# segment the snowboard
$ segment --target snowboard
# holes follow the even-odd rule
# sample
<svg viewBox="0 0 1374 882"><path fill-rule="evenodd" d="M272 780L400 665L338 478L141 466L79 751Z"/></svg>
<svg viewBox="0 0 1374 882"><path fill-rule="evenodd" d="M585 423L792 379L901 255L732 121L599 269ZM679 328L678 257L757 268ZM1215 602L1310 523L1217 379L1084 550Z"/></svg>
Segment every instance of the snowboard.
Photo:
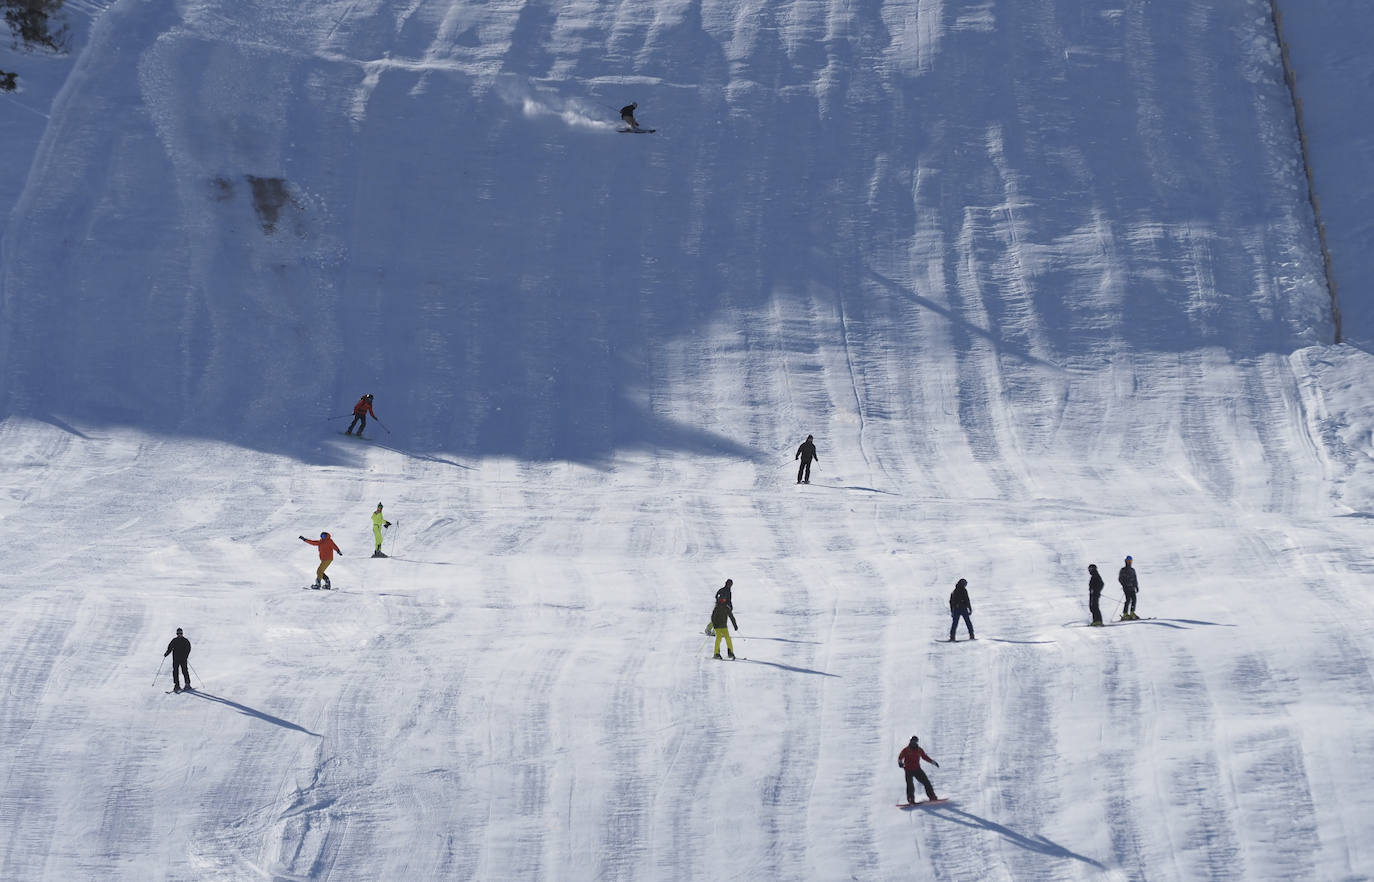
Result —
<svg viewBox="0 0 1374 882"><path fill-rule="evenodd" d="M898 808L905 810L948 803L950 800L946 798L941 798L933 800L925 800L914 803L902 803L896 804Z"/></svg>
<svg viewBox="0 0 1374 882"><path fill-rule="evenodd" d="M308 586L303 586L303 590L336 590L329 586L322 586L306 585Z"/></svg>
<svg viewBox="0 0 1374 882"><path fill-rule="evenodd" d="M640 128L636 129L630 128L621 128L616 131L622 133L633 133L638 134L655 133L657 129L650 129Z"/></svg>

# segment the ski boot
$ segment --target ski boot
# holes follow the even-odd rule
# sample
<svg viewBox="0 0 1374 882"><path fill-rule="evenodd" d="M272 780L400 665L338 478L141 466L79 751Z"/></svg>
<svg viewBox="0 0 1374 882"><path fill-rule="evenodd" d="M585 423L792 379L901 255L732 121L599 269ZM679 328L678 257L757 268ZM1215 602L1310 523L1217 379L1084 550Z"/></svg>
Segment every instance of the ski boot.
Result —
<svg viewBox="0 0 1374 882"><path fill-rule="evenodd" d="M326 577L322 586L323 590L332 590L332 584L327 577Z"/></svg>
<svg viewBox="0 0 1374 882"><path fill-rule="evenodd" d="M318 580L310 587L314 590L320 590L322 584Z"/></svg>
<svg viewBox="0 0 1374 882"><path fill-rule="evenodd" d="M713 659L718 660L722 660L722 656L718 652L713 655Z"/></svg>
<svg viewBox="0 0 1374 882"><path fill-rule="evenodd" d="M728 650L728 656L729 660L736 660L736 656L732 650Z"/></svg>

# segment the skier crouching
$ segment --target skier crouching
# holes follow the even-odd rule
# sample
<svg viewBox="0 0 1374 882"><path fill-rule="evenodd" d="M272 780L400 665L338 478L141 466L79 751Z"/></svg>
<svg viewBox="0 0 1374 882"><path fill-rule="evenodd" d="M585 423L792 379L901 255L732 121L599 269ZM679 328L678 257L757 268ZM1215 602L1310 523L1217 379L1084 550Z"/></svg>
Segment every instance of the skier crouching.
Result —
<svg viewBox="0 0 1374 882"><path fill-rule="evenodd" d="M640 127L635 118L634 113L637 108L637 102L634 102L621 108L620 114L623 123L632 130L638 130Z"/></svg>
<svg viewBox="0 0 1374 882"><path fill-rule="evenodd" d="M915 805L915 782L919 781L923 786L929 801L935 802L938 798L929 779L920 767L921 759L939 767L939 763L935 761L920 748L917 736L913 735L910 740L909 745L900 752L897 762L899 767L904 769L908 805Z"/></svg>

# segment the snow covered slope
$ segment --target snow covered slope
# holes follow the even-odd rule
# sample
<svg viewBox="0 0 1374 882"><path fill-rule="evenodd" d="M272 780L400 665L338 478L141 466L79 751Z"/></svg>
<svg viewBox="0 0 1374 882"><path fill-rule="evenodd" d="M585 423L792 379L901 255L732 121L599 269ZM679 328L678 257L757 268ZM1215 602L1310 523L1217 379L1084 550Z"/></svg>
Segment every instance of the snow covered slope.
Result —
<svg viewBox="0 0 1374 882"><path fill-rule="evenodd" d="M1336 346L1266 2L917 1L854 3L186 2L123 2L97 17L51 114L0 241L0 522L10 549L0 650L0 879L1335 879L1374 875L1374 801L1354 771L1374 760L1368 548L1374 488L1368 353ZM1086 563L1111 575L1128 552L1142 575L1141 622L1085 629ZM948 806L904 814L896 752L917 732ZM742 662L714 663L702 632L715 589L733 577ZM156 660L178 625L191 637L202 693L170 696ZM957 577L969 578L979 640L945 644L946 597ZM314 553L297 539L324 529L340 541L334 593L307 591ZM362 442L336 435L337 418L366 390L386 423ZM368 515L380 499L393 520L387 560L369 560ZM807 432L821 445L813 484L795 486L792 453ZM615 109L633 99L654 135L619 136Z"/></svg>

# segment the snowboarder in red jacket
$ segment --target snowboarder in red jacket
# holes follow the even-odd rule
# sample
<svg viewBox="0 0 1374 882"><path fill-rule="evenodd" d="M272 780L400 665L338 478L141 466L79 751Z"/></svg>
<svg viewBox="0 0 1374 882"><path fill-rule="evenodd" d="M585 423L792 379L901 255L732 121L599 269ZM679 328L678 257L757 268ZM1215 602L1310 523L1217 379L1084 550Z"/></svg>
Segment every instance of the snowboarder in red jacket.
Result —
<svg viewBox="0 0 1374 882"><path fill-rule="evenodd" d="M939 767L939 763L935 761L920 748L917 736L913 735L908 746L901 751L898 758L898 765L905 771L907 800L909 805L915 805L915 782L919 781L923 786L929 801L936 801L938 798L929 779L920 767L920 761L923 760Z"/></svg>
<svg viewBox="0 0 1374 882"><path fill-rule="evenodd" d="M357 434L360 438L366 425L368 414L377 420L377 416L373 410L373 394L364 394L353 409L353 419L345 433L352 436L354 427L358 425Z"/></svg>

